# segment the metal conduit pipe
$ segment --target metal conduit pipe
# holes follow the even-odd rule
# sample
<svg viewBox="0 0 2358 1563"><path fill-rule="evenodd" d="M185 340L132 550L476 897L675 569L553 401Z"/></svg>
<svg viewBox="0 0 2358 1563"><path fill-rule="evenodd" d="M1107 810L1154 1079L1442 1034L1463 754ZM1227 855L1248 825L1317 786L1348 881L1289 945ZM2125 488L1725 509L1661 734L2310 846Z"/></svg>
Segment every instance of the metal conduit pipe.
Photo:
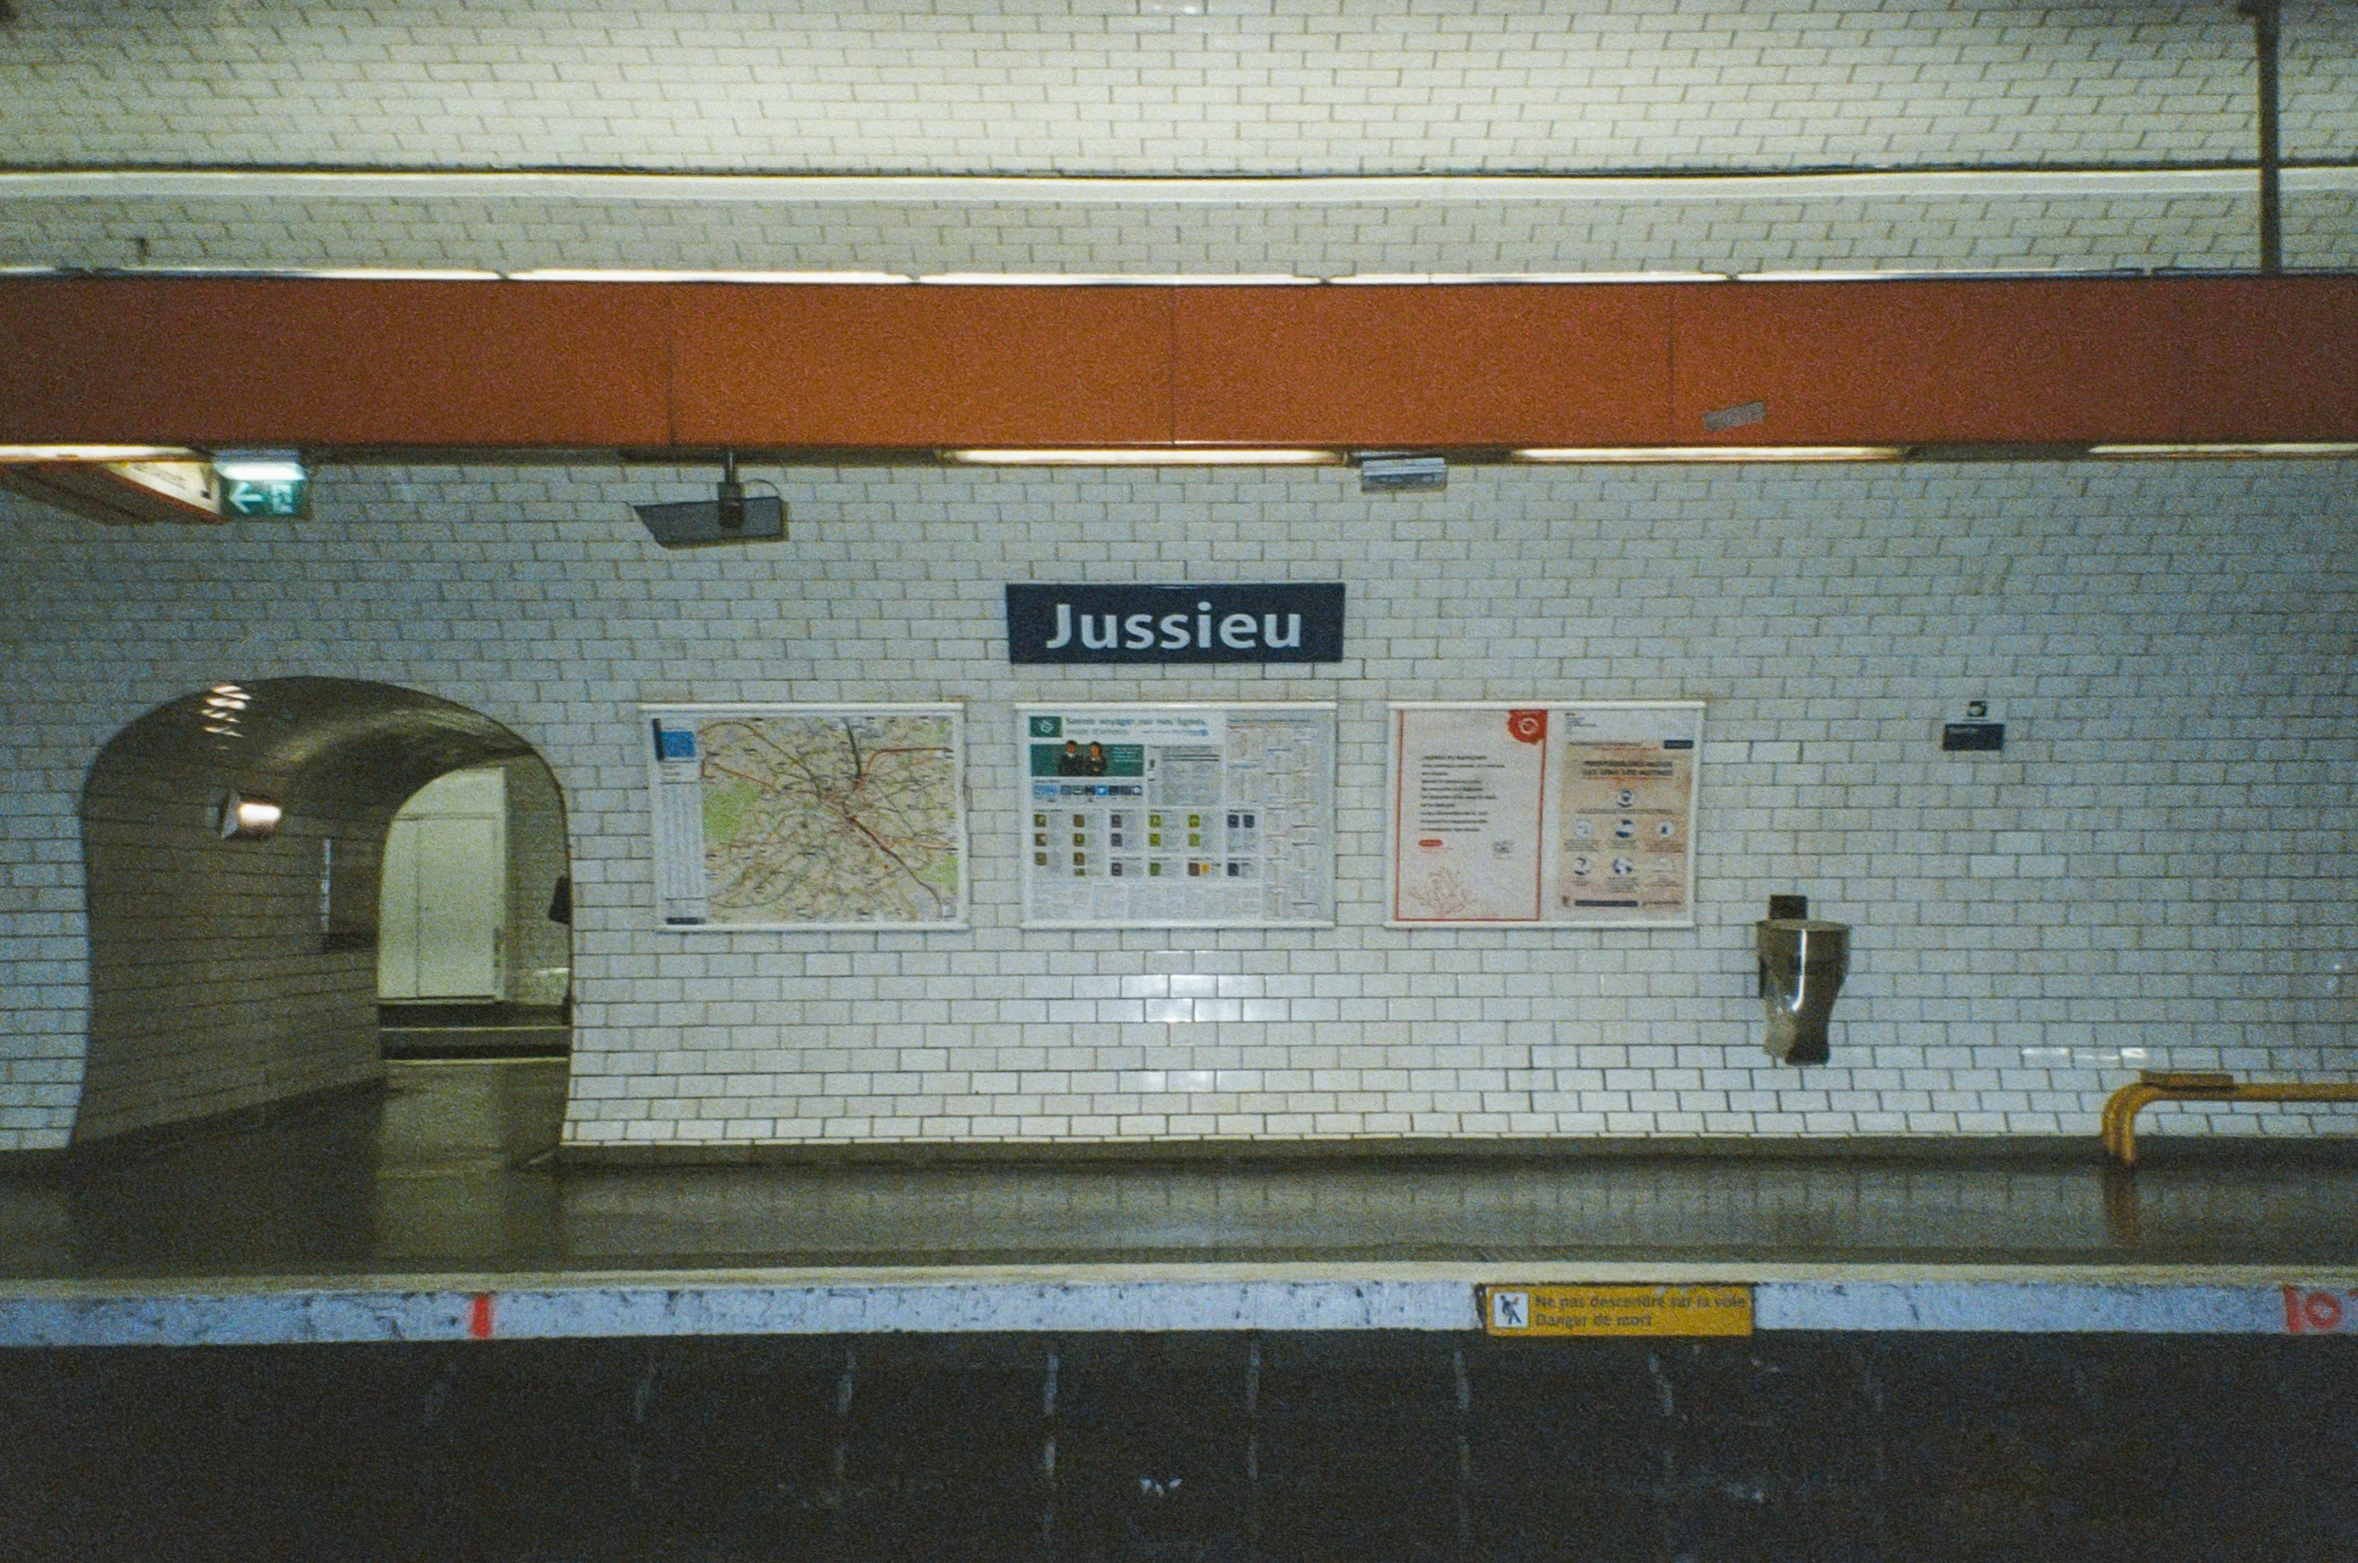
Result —
<svg viewBox="0 0 2358 1563"><path fill-rule="evenodd" d="M2257 103L2260 271L2264 275L2277 275L2283 270L2280 193L2281 163L2279 128L2279 74L2280 0L2239 0L2238 11L2253 21L2257 77Z"/></svg>

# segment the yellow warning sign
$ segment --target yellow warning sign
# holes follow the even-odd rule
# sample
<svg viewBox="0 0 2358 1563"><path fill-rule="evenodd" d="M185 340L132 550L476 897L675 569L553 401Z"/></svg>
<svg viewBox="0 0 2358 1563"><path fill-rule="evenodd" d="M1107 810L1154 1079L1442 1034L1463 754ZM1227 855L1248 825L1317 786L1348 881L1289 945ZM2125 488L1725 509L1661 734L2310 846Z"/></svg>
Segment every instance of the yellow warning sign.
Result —
<svg viewBox="0 0 2358 1563"><path fill-rule="evenodd" d="M1748 1285L1532 1285L1497 1283L1478 1288L1486 1333L1501 1336L1746 1336L1753 1333L1753 1293Z"/></svg>

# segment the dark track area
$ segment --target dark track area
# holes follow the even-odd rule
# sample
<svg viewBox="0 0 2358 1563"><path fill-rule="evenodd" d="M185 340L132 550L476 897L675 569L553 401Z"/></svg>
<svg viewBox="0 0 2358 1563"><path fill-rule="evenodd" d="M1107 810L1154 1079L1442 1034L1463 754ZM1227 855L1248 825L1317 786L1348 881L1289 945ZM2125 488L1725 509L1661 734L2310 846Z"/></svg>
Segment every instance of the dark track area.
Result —
<svg viewBox="0 0 2358 1563"><path fill-rule="evenodd" d="M1268 1560L1272 1563L1841 1563L1845 1560L2347 1560L2358 1548L2358 1341L2203 1337L1777 1336L1725 1342L1501 1342L1471 1335L799 1337L512 1344L25 1351L0 1358L0 1555L18 1563L58 1560L481 1560L485 1563L751 1563L755 1559Z"/></svg>

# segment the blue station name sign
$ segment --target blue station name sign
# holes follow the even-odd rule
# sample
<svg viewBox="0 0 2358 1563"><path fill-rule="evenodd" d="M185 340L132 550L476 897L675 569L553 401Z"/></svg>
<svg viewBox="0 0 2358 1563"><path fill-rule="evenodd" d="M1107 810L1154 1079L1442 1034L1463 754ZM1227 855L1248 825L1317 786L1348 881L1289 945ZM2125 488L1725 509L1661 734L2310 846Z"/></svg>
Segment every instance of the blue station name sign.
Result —
<svg viewBox="0 0 2358 1563"><path fill-rule="evenodd" d="M1314 663L1342 658L1345 590L1340 582L1201 586L1006 585L1009 660L1013 663Z"/></svg>

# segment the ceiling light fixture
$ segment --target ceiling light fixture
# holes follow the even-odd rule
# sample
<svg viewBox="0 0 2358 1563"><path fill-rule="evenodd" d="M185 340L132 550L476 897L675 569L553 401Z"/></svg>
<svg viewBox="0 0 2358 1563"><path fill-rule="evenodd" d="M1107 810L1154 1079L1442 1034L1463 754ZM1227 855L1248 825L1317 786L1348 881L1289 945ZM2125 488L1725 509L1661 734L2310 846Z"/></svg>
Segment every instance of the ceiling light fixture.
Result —
<svg viewBox="0 0 2358 1563"><path fill-rule="evenodd" d="M221 485L215 469L201 458L192 457L187 459L111 462L103 464L106 472L170 505L186 510L192 518L218 520L221 513Z"/></svg>
<svg viewBox="0 0 2358 1563"><path fill-rule="evenodd" d="M705 283L839 285L903 285L915 280L906 274L860 271L795 271L536 268L508 274L508 280L534 282L629 283Z"/></svg>
<svg viewBox="0 0 2358 1563"><path fill-rule="evenodd" d="M1771 270L1735 274L1734 281L1751 283L1864 283L1945 278L1980 278L2011 275L2016 273L1956 270L1890 268L1875 269Z"/></svg>
<svg viewBox="0 0 2358 1563"><path fill-rule="evenodd" d="M501 281L502 274L495 271L447 268L344 267L300 271L294 275L321 280L414 282L471 281Z"/></svg>
<svg viewBox="0 0 2358 1563"><path fill-rule="evenodd" d="M2107 459L2302 459L2358 457L2358 442L2213 442L2209 443L2105 444L2089 446L2087 455Z"/></svg>
<svg viewBox="0 0 2358 1563"><path fill-rule="evenodd" d="M1628 272L1518 273L1364 273L1336 276L1327 280L1339 286L1535 285L1649 284L1666 283L1718 283L1733 280L1724 273L1632 271Z"/></svg>
<svg viewBox="0 0 2358 1563"><path fill-rule="evenodd" d="M1820 463L1897 461L1906 454L1903 446L1732 446L1676 447L1521 448L1511 452L1515 461L1544 464L1752 463Z"/></svg>
<svg viewBox="0 0 2358 1563"><path fill-rule="evenodd" d="M216 453L213 459L214 470L225 480L261 483L307 481L307 473L297 452L286 450L224 450Z"/></svg>
<svg viewBox="0 0 2358 1563"><path fill-rule="evenodd" d="M1317 286L1322 278L1289 274L1190 274L1060 273L943 273L923 275L916 279L920 284L932 286L1088 287L1137 286L1150 287Z"/></svg>
<svg viewBox="0 0 2358 1563"><path fill-rule="evenodd" d="M101 463L153 461L202 460L197 452L186 448L148 445L62 444L24 444L20 445L0 445L0 464Z"/></svg>
<svg viewBox="0 0 2358 1563"><path fill-rule="evenodd" d="M1023 449L957 449L941 452L944 460L957 464L999 466L1202 466L1302 466L1343 465L1345 458L1337 451L1309 449L1256 449L1209 447L1199 448Z"/></svg>
<svg viewBox="0 0 2358 1563"><path fill-rule="evenodd" d="M205 457L190 449L157 446L53 444L0 446L0 487L104 524L211 523L221 518L221 486Z"/></svg>

